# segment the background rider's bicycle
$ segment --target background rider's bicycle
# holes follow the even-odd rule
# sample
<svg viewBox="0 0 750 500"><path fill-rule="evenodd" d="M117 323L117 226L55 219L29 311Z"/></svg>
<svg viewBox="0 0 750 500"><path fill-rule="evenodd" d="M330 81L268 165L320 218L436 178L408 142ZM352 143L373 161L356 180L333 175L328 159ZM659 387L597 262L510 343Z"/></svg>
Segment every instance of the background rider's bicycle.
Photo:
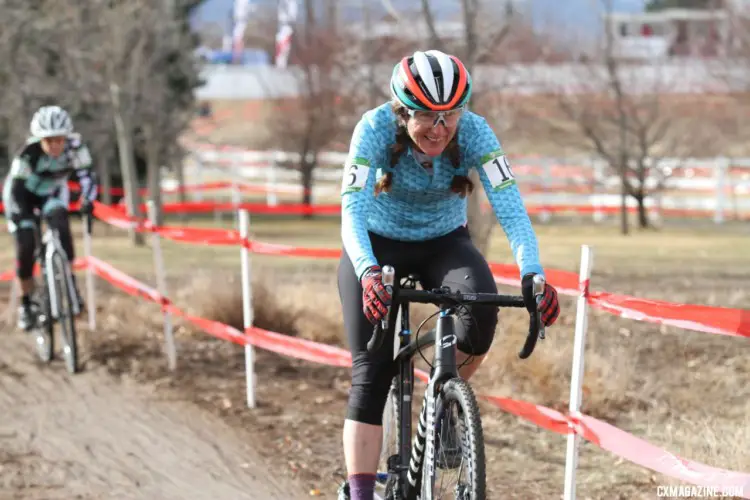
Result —
<svg viewBox="0 0 750 500"><path fill-rule="evenodd" d="M394 351L398 374L394 377L383 418L384 439L382 455L388 469L378 473L378 482L384 486L385 500L426 500L452 498L459 500L485 500L486 494L484 440L478 405L471 386L459 376L456 355L457 339L454 328L454 318L459 309L468 305L491 305L501 307L525 308L523 296L459 292L446 287L430 290L416 290L418 276L410 275L397 287L394 282L395 270L390 266L383 266L383 283L392 288L392 303L386 320L377 325L368 346L370 352L380 348L384 339L397 334L398 346ZM412 439L412 402L414 375L414 356L423 349L435 345L432 365L413 444ZM436 328L420 336L419 331L427 320L419 326L413 340L410 326L409 303L429 303L440 307ZM539 314L531 314L528 335L519 356L524 359L530 356L539 338L544 338L544 327ZM534 293L538 305L542 297L545 284L543 277L534 276Z"/></svg>
<svg viewBox="0 0 750 500"><path fill-rule="evenodd" d="M62 342L62 351L67 371L71 373L79 372L78 347L75 319L80 313L80 305L73 281L72 272L67 255L62 247L57 230L47 225L43 234L39 223L35 227L36 242L37 240L35 259L40 268L41 283L35 286L35 301L41 307L32 333L39 358L46 363L50 362L54 356L55 325L60 325L60 338ZM84 219L86 233L91 234L92 216L87 214Z"/></svg>

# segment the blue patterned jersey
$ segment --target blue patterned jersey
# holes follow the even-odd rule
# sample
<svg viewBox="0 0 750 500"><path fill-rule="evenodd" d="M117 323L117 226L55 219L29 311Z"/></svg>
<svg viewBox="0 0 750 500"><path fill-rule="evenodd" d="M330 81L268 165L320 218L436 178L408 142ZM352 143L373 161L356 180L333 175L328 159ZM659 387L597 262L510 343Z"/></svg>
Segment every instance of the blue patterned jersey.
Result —
<svg viewBox="0 0 750 500"><path fill-rule="evenodd" d="M433 158L432 172L425 169L413 156L411 149L403 154L394 168L390 167L391 146L395 141L397 122L389 102L365 113L355 128L342 178L342 237L344 247L360 277L369 266L377 265L367 231L392 239L404 241L423 241L444 235L467 223L467 200L450 189L454 175L468 176L470 169L477 168L483 186L497 218L507 237L521 276L531 272L542 274L536 237L508 162L496 136L483 117L466 111L460 119L457 132L461 167L457 170L444 155ZM392 172L391 192L382 192L375 196L374 189L376 182L386 172Z"/></svg>

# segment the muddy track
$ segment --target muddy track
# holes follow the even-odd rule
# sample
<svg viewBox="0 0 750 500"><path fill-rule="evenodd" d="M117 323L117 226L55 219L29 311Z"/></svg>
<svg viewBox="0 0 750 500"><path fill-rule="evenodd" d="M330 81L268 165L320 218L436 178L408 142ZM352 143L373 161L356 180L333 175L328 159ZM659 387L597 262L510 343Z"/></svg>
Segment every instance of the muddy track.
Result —
<svg viewBox="0 0 750 500"><path fill-rule="evenodd" d="M218 417L188 402L160 397L155 386L112 377L104 368L88 363L85 372L72 377L65 372L62 362L58 360L44 367L34 359L30 339L1 324L0 373L0 499L135 499L288 500L299 498L300 487L284 479L274 480L276 476L253 449L251 436L232 429Z"/></svg>

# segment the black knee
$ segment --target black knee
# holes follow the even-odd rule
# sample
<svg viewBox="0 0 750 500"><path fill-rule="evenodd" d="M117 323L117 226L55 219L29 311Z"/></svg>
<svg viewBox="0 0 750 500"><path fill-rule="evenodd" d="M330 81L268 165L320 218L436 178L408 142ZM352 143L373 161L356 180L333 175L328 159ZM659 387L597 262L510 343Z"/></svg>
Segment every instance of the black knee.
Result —
<svg viewBox="0 0 750 500"><path fill-rule="evenodd" d="M471 306L460 308L457 315L455 325L457 331L458 343L457 347L461 352L474 355L484 355L489 351L493 341L495 332L498 322L498 308L495 306Z"/></svg>
<svg viewBox="0 0 750 500"><path fill-rule="evenodd" d="M347 413L347 419L372 425L382 425L383 412L392 381L395 374L395 366L391 363L375 363L365 352L353 358L352 379L352 384L350 392Z"/></svg>
<svg viewBox="0 0 750 500"><path fill-rule="evenodd" d="M33 274L35 243L36 245L34 230L30 228L19 228L15 231L17 261L16 266L16 272L19 279L24 280L30 279Z"/></svg>
<svg viewBox="0 0 750 500"><path fill-rule="evenodd" d="M46 217L47 221L50 226L58 231L61 244L69 260L71 261L75 258L74 249L67 210L63 208L57 208L49 212L49 213Z"/></svg>

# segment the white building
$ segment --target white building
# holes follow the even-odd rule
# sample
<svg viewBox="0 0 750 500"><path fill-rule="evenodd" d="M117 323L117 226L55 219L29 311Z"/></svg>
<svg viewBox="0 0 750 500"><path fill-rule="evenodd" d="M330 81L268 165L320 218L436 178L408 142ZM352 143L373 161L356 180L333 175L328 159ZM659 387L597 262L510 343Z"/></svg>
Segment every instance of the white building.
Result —
<svg viewBox="0 0 750 500"><path fill-rule="evenodd" d="M667 9L659 12L625 13L615 13L605 16L605 23L610 23L615 40L615 52L619 58L635 60L677 58L716 58L727 54L735 43L732 36L736 14L724 9L707 10L685 9Z"/></svg>

